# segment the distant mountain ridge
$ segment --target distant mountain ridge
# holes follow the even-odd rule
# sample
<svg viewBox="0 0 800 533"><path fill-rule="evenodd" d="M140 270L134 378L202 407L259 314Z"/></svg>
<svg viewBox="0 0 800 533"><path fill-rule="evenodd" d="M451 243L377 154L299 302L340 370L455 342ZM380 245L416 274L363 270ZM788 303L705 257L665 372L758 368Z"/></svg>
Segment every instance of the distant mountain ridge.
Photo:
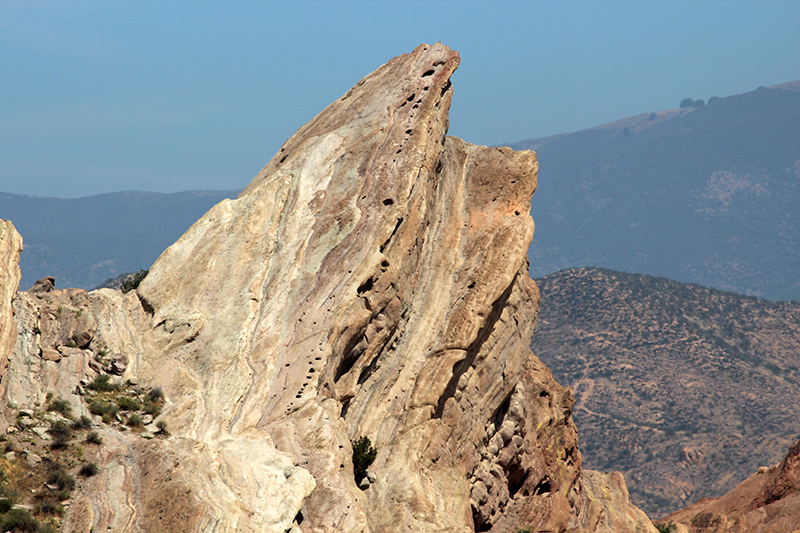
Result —
<svg viewBox="0 0 800 533"><path fill-rule="evenodd" d="M800 80L715 100L703 106L642 114L578 132L509 144L514 149L535 149L540 162L539 187L532 200L532 212L537 228L529 253L534 278L566 268L593 265L660 276L778 300L800 299Z"/></svg>
<svg viewBox="0 0 800 533"><path fill-rule="evenodd" d="M541 304L531 349L551 370L560 384L574 388L576 400L573 414L581 437L584 464L590 469L623 471L633 501L652 517L663 516L701 498L719 496L761 467L777 463L800 434L800 311L800 302L774 302L656 277L595 268L568 269L536 280L541 292Z"/></svg>
<svg viewBox="0 0 800 533"><path fill-rule="evenodd" d="M91 288L121 273L147 269L155 259L209 209L223 199L237 197L239 190L221 191L188 191L170 194L130 191L70 199L46 198L0 193L0 219L11 220L25 241L20 263L22 273L21 290L28 289L36 280L46 276L55 276L57 287Z"/></svg>

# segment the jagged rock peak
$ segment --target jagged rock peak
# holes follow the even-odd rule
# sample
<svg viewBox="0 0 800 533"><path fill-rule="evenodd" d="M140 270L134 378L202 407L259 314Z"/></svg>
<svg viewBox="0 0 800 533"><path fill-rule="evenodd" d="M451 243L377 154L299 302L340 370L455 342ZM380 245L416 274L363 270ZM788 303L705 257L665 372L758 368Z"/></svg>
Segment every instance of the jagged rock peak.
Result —
<svg viewBox="0 0 800 533"><path fill-rule="evenodd" d="M534 153L472 145L445 135L458 54L439 44L421 46L379 68L295 133L238 198L217 204L157 260L137 290L124 295L106 288L81 296L53 290L45 300L30 294L18 300L20 331L30 331L39 317L60 321L42 307L66 296L92 310L95 320L90 342L68 361L121 357L120 377L163 390L165 404L161 419L167 422L172 437L145 442L134 434L107 428L102 472L69 511L64 530L339 532L416 531L513 531L526 526L538 531L608 531L612 523L648 527L632 512L609 513L612 498L591 495L583 486L570 391L561 387L528 348L538 307L538 290L528 275L526 253L534 230L529 208L538 166ZM366 479L354 478L352 441L367 436L378 451ZM33 360L44 334L17 343L15 358ZM594 487L625 487L621 481L599 478ZM108 372L87 363L80 372ZM42 362L49 372L64 360ZM43 386L31 378L24 391Z"/></svg>

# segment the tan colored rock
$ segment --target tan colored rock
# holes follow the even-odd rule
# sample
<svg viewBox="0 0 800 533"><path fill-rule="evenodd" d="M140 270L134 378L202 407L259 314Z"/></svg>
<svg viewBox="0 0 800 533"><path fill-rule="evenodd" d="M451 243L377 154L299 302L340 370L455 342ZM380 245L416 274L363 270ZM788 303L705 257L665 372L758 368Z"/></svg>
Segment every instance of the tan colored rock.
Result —
<svg viewBox="0 0 800 533"><path fill-rule="evenodd" d="M63 531L237 531L361 533L391 531L438 532L513 531L527 526L536 531L593 531L578 519L592 509L624 507L609 514L623 533L632 522L622 480L607 484L612 494L590 499L582 481L571 390L560 387L528 347L538 307L539 291L527 273L526 252L534 230L529 210L538 164L534 153L472 145L446 135L452 87L449 80L459 61L458 54L439 44L421 46L377 69L293 135L236 200L225 200L213 208L158 259L137 290L124 295L109 288L93 292L58 291L23 295L16 301L19 335L9 395L29 406L51 387L75 391L97 371L113 371L165 392L163 415L172 437L149 439L104 427L100 474L91 479L65 515ZM351 441L367 435L378 450L365 491L354 481ZM76 349L57 363L29 355L68 345L71 339ZM24 335L38 324L42 335Z"/></svg>
<svg viewBox="0 0 800 533"><path fill-rule="evenodd" d="M762 468L728 493L718 498L704 499L659 521L665 523L674 522L680 533L775 533L780 532L793 533L800 530L800 441L793 445L780 463L770 468Z"/></svg>
<svg viewBox="0 0 800 533"><path fill-rule="evenodd" d="M16 324L14 320L12 302L18 289L21 276L19 265L20 254L23 247L22 239L10 221L0 220L0 397L3 397L7 386L7 379L3 379L7 373L10 355L16 339ZM0 410L8 408L0 405Z"/></svg>
<svg viewBox="0 0 800 533"><path fill-rule="evenodd" d="M589 470L582 470L582 479L586 502L580 515L575 517L573 524L578 524L586 530L598 533L615 533L623 531L656 533L656 528L644 512L631 504L627 487L623 476L620 472L605 473Z"/></svg>

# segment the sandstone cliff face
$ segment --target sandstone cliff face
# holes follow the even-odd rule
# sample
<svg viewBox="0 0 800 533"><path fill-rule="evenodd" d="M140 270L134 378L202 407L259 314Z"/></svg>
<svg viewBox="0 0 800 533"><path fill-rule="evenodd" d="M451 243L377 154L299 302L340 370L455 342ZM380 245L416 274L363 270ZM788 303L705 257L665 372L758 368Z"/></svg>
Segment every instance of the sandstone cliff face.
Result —
<svg viewBox="0 0 800 533"><path fill-rule="evenodd" d="M66 531L256 531L295 532L442 531L602 531L653 530L645 516L617 520L629 511L627 495L584 491L570 389L561 388L528 347L538 306L538 290L527 273L526 251L534 230L528 204L536 186L537 161L534 153L476 146L445 136L452 90L449 79L459 62L458 54L438 44L423 46L380 67L297 132L237 199L220 202L157 260L136 293L122 294L109 290L52 296L77 299L72 305L90 309L95 323L72 328L61 323L44 327L38 341L21 333L34 327L21 325L16 355L55 349L66 363L59 343L90 330L92 339L80 351L89 368L71 369L78 383L104 371L163 389L166 396L165 419L173 436L147 441L129 432L105 429L104 471L85 486L63 522ZM351 440L367 435L378 450L371 483L364 491L354 483ZM46 298L30 294L17 299L21 324L52 315ZM42 391L42 380L17 388Z"/></svg>
<svg viewBox="0 0 800 533"><path fill-rule="evenodd" d="M9 356L16 339L16 325L13 315L12 300L18 289L21 275L19 265L19 261L22 248L22 239L10 221L0 220L0 395L4 396L7 386L8 379L3 379L7 372L9 361Z"/></svg>
<svg viewBox="0 0 800 533"><path fill-rule="evenodd" d="M800 441L793 445L780 463L769 468L763 467L728 493L718 498L701 500L694 504L663 519L666 523L673 521L677 527L678 533L794 533L800 531Z"/></svg>

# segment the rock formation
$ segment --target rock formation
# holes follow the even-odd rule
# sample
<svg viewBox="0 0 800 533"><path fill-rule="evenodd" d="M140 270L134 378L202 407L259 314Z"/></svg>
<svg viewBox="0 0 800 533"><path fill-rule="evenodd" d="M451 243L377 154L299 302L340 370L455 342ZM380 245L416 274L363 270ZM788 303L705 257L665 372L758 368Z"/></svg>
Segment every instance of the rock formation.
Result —
<svg viewBox="0 0 800 533"><path fill-rule="evenodd" d="M677 533L757 533L778 532L795 533L800 531L800 442L795 442L781 462L769 468L763 467L728 493L718 498L704 499L663 519L664 523L674 522Z"/></svg>
<svg viewBox="0 0 800 533"><path fill-rule="evenodd" d="M585 490L576 430L571 418L573 396L528 349L538 306L538 291L527 272L526 251L534 230L529 208L538 166L534 153L472 145L446 135L452 88L449 78L459 63L459 55L439 44L422 46L378 68L291 137L238 198L217 204L157 260L138 289L125 295L109 289L22 295L16 300L19 335L13 359L40 361L30 380L9 371L21 401L29 402L47 386L57 386L46 369L69 362L75 389L100 372L161 389L167 400L161 417L172 431L171 438L147 440L130 431L104 427L103 472L88 481L64 518L65 531L272 531L276 532L481 531L653 531L644 514L629 505L623 481L596 473ZM378 452L363 491L354 480L351 442L364 435ZM87 412L77 397L71 399L77 412Z"/></svg>

